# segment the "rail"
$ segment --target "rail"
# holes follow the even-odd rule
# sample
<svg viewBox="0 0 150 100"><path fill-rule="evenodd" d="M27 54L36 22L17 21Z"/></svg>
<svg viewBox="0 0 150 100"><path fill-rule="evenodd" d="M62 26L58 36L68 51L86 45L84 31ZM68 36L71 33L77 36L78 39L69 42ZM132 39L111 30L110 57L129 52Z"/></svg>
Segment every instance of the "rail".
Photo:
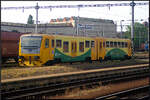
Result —
<svg viewBox="0 0 150 100"><path fill-rule="evenodd" d="M139 92L148 91L150 87L150 85L146 85L148 86L143 86L132 89L126 90L119 92L107 95L95 98L97 99L95 100L104 100L108 98L114 97L118 100L121 100L121 98L132 94L136 92L136 93ZM148 95L141 97L135 99L140 100L148 100L149 97L150 99L150 96Z"/></svg>
<svg viewBox="0 0 150 100"><path fill-rule="evenodd" d="M63 92L68 88L72 88L79 87L84 85L88 85L100 82L103 84L101 85L106 85L110 83L122 81L125 81L131 79L133 80L134 79L146 77L149 75L149 68L144 65L142 67L124 68L118 68L114 70L105 70L82 73L74 74L68 74L63 76L47 77L46 79L46 77L25 80L20 80L12 81L2 82L2 93L1 93L3 100L8 99L8 100L22 98L31 97L35 97L41 95L49 94L50 93L52 95L57 93L58 92ZM31 82L33 83L37 83L39 84L30 84ZM17 87L13 87L14 85L19 86ZM26 84L27 85L22 85L22 83ZM53 81L50 81L52 79ZM65 77L66 79L63 78ZM68 80L67 78L68 76ZM54 83L54 79L55 81ZM40 84L38 83L40 82ZM56 81L57 80L59 81ZM20 89L17 89L18 88Z"/></svg>

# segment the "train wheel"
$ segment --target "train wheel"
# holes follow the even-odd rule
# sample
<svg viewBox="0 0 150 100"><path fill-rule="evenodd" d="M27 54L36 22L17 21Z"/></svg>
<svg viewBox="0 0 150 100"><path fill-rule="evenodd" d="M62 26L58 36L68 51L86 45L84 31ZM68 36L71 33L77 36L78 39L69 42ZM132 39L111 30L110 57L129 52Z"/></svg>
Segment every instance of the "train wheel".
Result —
<svg viewBox="0 0 150 100"><path fill-rule="evenodd" d="M86 60L86 62L92 63L91 57L87 57Z"/></svg>
<svg viewBox="0 0 150 100"><path fill-rule="evenodd" d="M18 63L18 58L14 58L15 62Z"/></svg>
<svg viewBox="0 0 150 100"><path fill-rule="evenodd" d="M71 66L73 62L70 62L70 64Z"/></svg>
<svg viewBox="0 0 150 100"><path fill-rule="evenodd" d="M8 59L2 59L2 64L4 64L7 60Z"/></svg>
<svg viewBox="0 0 150 100"><path fill-rule="evenodd" d="M102 58L100 56L99 60L100 64L102 62Z"/></svg>

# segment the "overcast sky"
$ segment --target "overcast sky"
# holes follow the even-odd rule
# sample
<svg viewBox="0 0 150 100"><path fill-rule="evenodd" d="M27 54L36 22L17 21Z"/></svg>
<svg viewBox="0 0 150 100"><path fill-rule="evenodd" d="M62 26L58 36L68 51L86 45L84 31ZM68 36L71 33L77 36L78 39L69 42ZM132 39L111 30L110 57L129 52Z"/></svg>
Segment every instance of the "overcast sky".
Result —
<svg viewBox="0 0 150 100"><path fill-rule="evenodd" d="M109 9L108 7L97 7L81 8L78 12L78 8L55 8L51 10L49 9L39 9L39 19L40 23L49 23L51 19L68 17L75 16L86 17L91 18L95 18L108 19L112 20L119 25L121 20L126 20L121 24L126 25L131 23L131 21L127 21L127 20L131 20L131 7L129 6L120 6L114 7L114 6ZM44 6L63 5L71 5L88 4L104 4L113 3L111 4L118 3L131 3L128 1L88 1L1 1L1 7L10 7L35 6L37 2L39 6ZM36 18L36 13L35 9L25 9L24 12L20 9L21 10L1 10L1 22L6 22L23 23L27 23L27 20L30 14L33 16L33 20L37 19ZM145 5L143 6L135 6L135 20L139 20L144 19L144 21L147 21L149 16L149 5ZM144 2L149 2L147 1L135 1L135 3ZM120 30L119 26L116 30ZM125 27L123 27L123 30L125 30ZM144 22L142 21L137 21L140 22Z"/></svg>

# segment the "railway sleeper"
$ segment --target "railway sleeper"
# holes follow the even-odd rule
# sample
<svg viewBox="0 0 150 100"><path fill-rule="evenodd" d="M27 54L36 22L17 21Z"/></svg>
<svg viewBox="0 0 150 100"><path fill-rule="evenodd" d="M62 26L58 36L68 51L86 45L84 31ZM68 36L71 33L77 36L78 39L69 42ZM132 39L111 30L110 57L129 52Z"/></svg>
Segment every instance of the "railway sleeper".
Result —
<svg viewBox="0 0 150 100"><path fill-rule="evenodd" d="M109 80L104 82L106 83L105 84L111 81ZM58 89L54 89L56 90L60 90L62 86L61 84L61 87ZM72 86L72 85L71 83L70 87L75 87L77 86ZM63 87L68 87L68 85L64 86L63 84ZM18 93L21 94L21 92ZM75 85L77 85L76 83ZM79 83L78 85L80 85ZM57 88L58 88L58 87L57 86ZM46 87L46 89L47 89L47 88ZM54 90L53 89L53 91L54 91Z"/></svg>

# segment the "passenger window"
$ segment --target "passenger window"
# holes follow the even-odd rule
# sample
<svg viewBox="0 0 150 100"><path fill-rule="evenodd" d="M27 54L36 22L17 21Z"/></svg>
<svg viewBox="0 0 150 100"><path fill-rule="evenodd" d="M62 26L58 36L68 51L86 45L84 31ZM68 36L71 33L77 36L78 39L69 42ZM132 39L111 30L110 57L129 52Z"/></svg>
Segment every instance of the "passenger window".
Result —
<svg viewBox="0 0 150 100"><path fill-rule="evenodd" d="M125 47L127 47L127 42L125 42Z"/></svg>
<svg viewBox="0 0 150 100"><path fill-rule="evenodd" d="M85 47L88 48L90 47L90 41L85 41Z"/></svg>
<svg viewBox="0 0 150 100"><path fill-rule="evenodd" d="M80 52L84 52L84 42L80 42L79 45L79 50Z"/></svg>
<svg viewBox="0 0 150 100"><path fill-rule="evenodd" d="M111 41L110 43L110 47L113 47L113 42Z"/></svg>
<svg viewBox="0 0 150 100"><path fill-rule="evenodd" d="M54 40L52 40L52 48L54 48Z"/></svg>
<svg viewBox="0 0 150 100"><path fill-rule="evenodd" d="M114 47L117 47L117 42L114 42Z"/></svg>
<svg viewBox="0 0 150 100"><path fill-rule="evenodd" d="M93 41L91 41L91 47L94 47L95 46L95 42Z"/></svg>
<svg viewBox="0 0 150 100"><path fill-rule="evenodd" d="M121 47L121 43L119 41L118 43L118 47Z"/></svg>
<svg viewBox="0 0 150 100"><path fill-rule="evenodd" d="M45 48L49 48L49 39L46 39L45 42Z"/></svg>
<svg viewBox="0 0 150 100"><path fill-rule="evenodd" d="M123 49L124 47L124 42L121 42L122 46Z"/></svg>
<svg viewBox="0 0 150 100"><path fill-rule="evenodd" d="M106 47L109 47L109 41L106 42Z"/></svg>
<svg viewBox="0 0 150 100"><path fill-rule="evenodd" d="M61 48L61 40L56 40L56 48Z"/></svg>
<svg viewBox="0 0 150 100"><path fill-rule="evenodd" d="M63 52L69 52L69 42L65 41L63 43Z"/></svg>

